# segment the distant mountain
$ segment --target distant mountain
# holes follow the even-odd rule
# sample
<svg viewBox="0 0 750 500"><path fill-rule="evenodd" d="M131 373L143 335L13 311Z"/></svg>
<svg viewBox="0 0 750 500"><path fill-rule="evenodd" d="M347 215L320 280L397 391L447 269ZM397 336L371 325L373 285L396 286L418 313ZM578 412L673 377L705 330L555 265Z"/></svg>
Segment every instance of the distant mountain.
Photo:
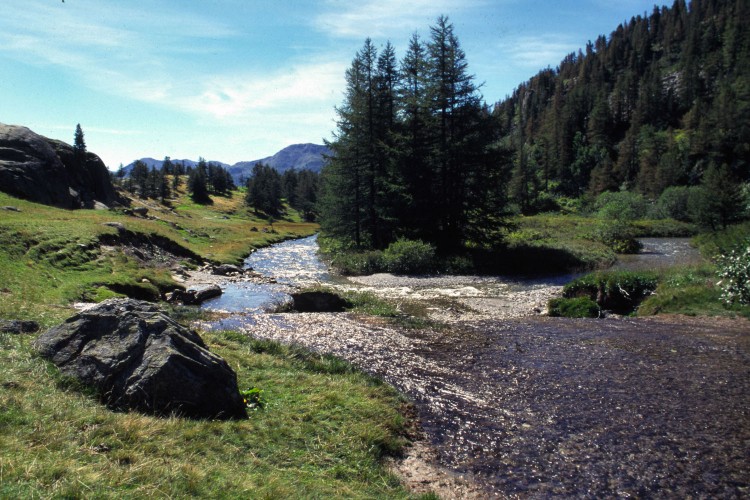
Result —
<svg viewBox="0 0 750 500"><path fill-rule="evenodd" d="M272 156L256 160L239 162L232 165L216 161L207 160L207 163L217 164L227 169L238 184L242 177L246 178L250 176L253 168L258 163L262 163L276 169L280 174L290 169L301 170L310 170L319 173L325 162L324 155L330 155L331 151L325 145L307 144L297 144L286 147ZM151 158L141 158L140 161L144 162L149 168L153 167L160 169L164 161ZM182 160L172 159L172 163L183 163L187 166L195 167L198 162L186 159ZM125 175L129 174L133 167L135 161L124 167Z"/></svg>
<svg viewBox="0 0 750 500"><path fill-rule="evenodd" d="M307 143L309 144L298 144L289 146L276 153L275 155L258 160L239 162L235 164L228 169L236 183L242 177L249 177L254 166L258 163L262 163L276 169L280 174L290 169L301 170L310 170L319 173L325 163L324 155L330 155L331 152L327 146Z"/></svg>

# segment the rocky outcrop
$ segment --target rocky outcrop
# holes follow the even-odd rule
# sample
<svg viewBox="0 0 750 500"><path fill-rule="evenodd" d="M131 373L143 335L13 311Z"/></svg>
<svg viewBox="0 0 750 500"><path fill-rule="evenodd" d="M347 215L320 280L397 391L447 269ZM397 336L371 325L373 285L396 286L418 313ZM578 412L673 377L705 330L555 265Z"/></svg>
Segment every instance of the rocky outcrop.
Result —
<svg viewBox="0 0 750 500"><path fill-rule="evenodd" d="M109 206L121 202L117 195L110 179L109 171L99 157L92 153L87 153L85 163L81 166L75 160L72 146L61 141L49 139L37 134L25 127L0 124L0 190L14 196L32 201L64 208L93 208L97 203Z"/></svg>
<svg viewBox="0 0 750 500"><path fill-rule="evenodd" d="M35 347L42 356L52 361L64 375L75 378L86 386L94 388L104 403L115 409L130 409L157 415L178 415L194 418L246 418L246 410L238 389L236 375L224 360L209 351L201 338L195 333L178 324L153 304L131 299L111 299L72 317L64 323L45 332L35 341Z"/></svg>

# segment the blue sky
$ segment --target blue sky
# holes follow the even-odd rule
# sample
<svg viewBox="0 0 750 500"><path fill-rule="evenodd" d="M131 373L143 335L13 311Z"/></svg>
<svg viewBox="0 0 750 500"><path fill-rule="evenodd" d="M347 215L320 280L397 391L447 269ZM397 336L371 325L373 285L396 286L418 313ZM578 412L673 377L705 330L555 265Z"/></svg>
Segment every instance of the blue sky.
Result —
<svg viewBox="0 0 750 500"><path fill-rule="evenodd" d="M72 143L76 123L82 125L89 150L99 154L111 169L141 157L204 158L231 163L265 157L290 144L307 142L320 143L336 128L334 107L342 102L345 70L367 36L379 47L391 40L400 58L413 31L427 39L430 26L440 14L448 15L467 55L469 71L475 75L486 102L495 103L547 65L555 67L561 58L602 34L609 35L619 23L653 9L654 1L622 0L541 1L537 0L320 0L2 0L0 34L0 123L24 125L43 135Z"/></svg>

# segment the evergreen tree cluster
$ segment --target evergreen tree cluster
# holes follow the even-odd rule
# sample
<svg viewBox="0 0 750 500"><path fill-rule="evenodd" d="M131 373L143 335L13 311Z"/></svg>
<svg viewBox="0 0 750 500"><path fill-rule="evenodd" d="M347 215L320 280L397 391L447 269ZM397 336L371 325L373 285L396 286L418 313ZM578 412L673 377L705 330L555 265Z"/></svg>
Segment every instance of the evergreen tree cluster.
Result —
<svg viewBox="0 0 750 500"><path fill-rule="evenodd" d="M453 27L444 16L430 28L430 39L425 43L415 33L405 55L399 64L392 44L388 43L380 53L368 38L346 72L346 92L343 104L337 108L337 129L329 146L333 153L322 173L322 191L320 203L320 224L325 234L352 246L360 248L384 248L401 237L424 240L443 250L450 250L470 242L479 243L489 242L500 225L504 196L502 151L492 146L497 137L492 116L482 100Z"/></svg>
<svg viewBox="0 0 750 500"><path fill-rule="evenodd" d="M163 167L158 170L153 167L149 168L143 161L137 160L134 164L129 176L125 178L122 166L116 176L121 186L131 193L142 198L147 198L158 199L163 202L172 196L173 186L168 176L168 170Z"/></svg>
<svg viewBox="0 0 750 500"><path fill-rule="evenodd" d="M316 219L316 206L319 188L318 174L306 169L299 171L293 169L285 171L283 175L273 168L260 162L254 165L251 175L247 182L246 203L257 212L261 212L274 217L283 213L284 205L283 201L285 198L289 206L299 211L308 222Z"/></svg>
<svg viewBox="0 0 750 500"><path fill-rule="evenodd" d="M201 157L198 164L195 168L187 166L182 162L173 162L168 155L164 160L160 169L153 167L149 168L147 164L141 160L134 161L133 167L127 177L122 164L115 176L116 183L131 193L142 198L158 199L163 203L171 197L179 189L182 176L188 176L187 185L188 191L193 200L199 203L211 203L210 194L224 196L236 188L230 173L220 165L208 163Z"/></svg>
<svg viewBox="0 0 750 500"><path fill-rule="evenodd" d="M200 157L198 163L194 169L188 169L188 191L192 199L197 203L211 203L210 195L226 196L236 187L230 173L223 166L210 162L207 163L205 159Z"/></svg>
<svg viewBox="0 0 750 500"><path fill-rule="evenodd" d="M601 36L578 52L569 54L556 69L544 69L495 106L492 114L501 130L501 144L512 152L512 176L508 193L524 213L545 210L549 194L570 196L597 195L605 191L632 190L654 200L669 187L717 184L716 175L724 175L726 182L737 185L750 179L750 2L742 0L677 0L669 7L655 7L650 15L638 16L619 26L608 38Z"/></svg>

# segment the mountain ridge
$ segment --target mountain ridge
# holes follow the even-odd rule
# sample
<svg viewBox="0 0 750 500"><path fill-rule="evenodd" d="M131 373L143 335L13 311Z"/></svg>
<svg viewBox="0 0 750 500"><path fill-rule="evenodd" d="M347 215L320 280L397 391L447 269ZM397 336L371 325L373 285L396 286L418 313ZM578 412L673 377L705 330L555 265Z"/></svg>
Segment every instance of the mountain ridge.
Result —
<svg viewBox="0 0 750 500"><path fill-rule="evenodd" d="M258 163L262 163L271 167L281 173L291 169L302 170L309 170L319 173L324 165L326 156L331 154L330 149L324 145L309 143L301 143L287 146L273 155L260 159L238 162L231 165L223 162L212 160L206 160L207 163L217 164L228 170L235 182L239 184L242 178L250 177L253 167ZM122 168L127 176L131 170L136 161L142 161L150 168L160 169L164 161L149 157L145 157L134 161ZM171 159L172 163L183 163L187 166L196 167L199 161L187 159Z"/></svg>

